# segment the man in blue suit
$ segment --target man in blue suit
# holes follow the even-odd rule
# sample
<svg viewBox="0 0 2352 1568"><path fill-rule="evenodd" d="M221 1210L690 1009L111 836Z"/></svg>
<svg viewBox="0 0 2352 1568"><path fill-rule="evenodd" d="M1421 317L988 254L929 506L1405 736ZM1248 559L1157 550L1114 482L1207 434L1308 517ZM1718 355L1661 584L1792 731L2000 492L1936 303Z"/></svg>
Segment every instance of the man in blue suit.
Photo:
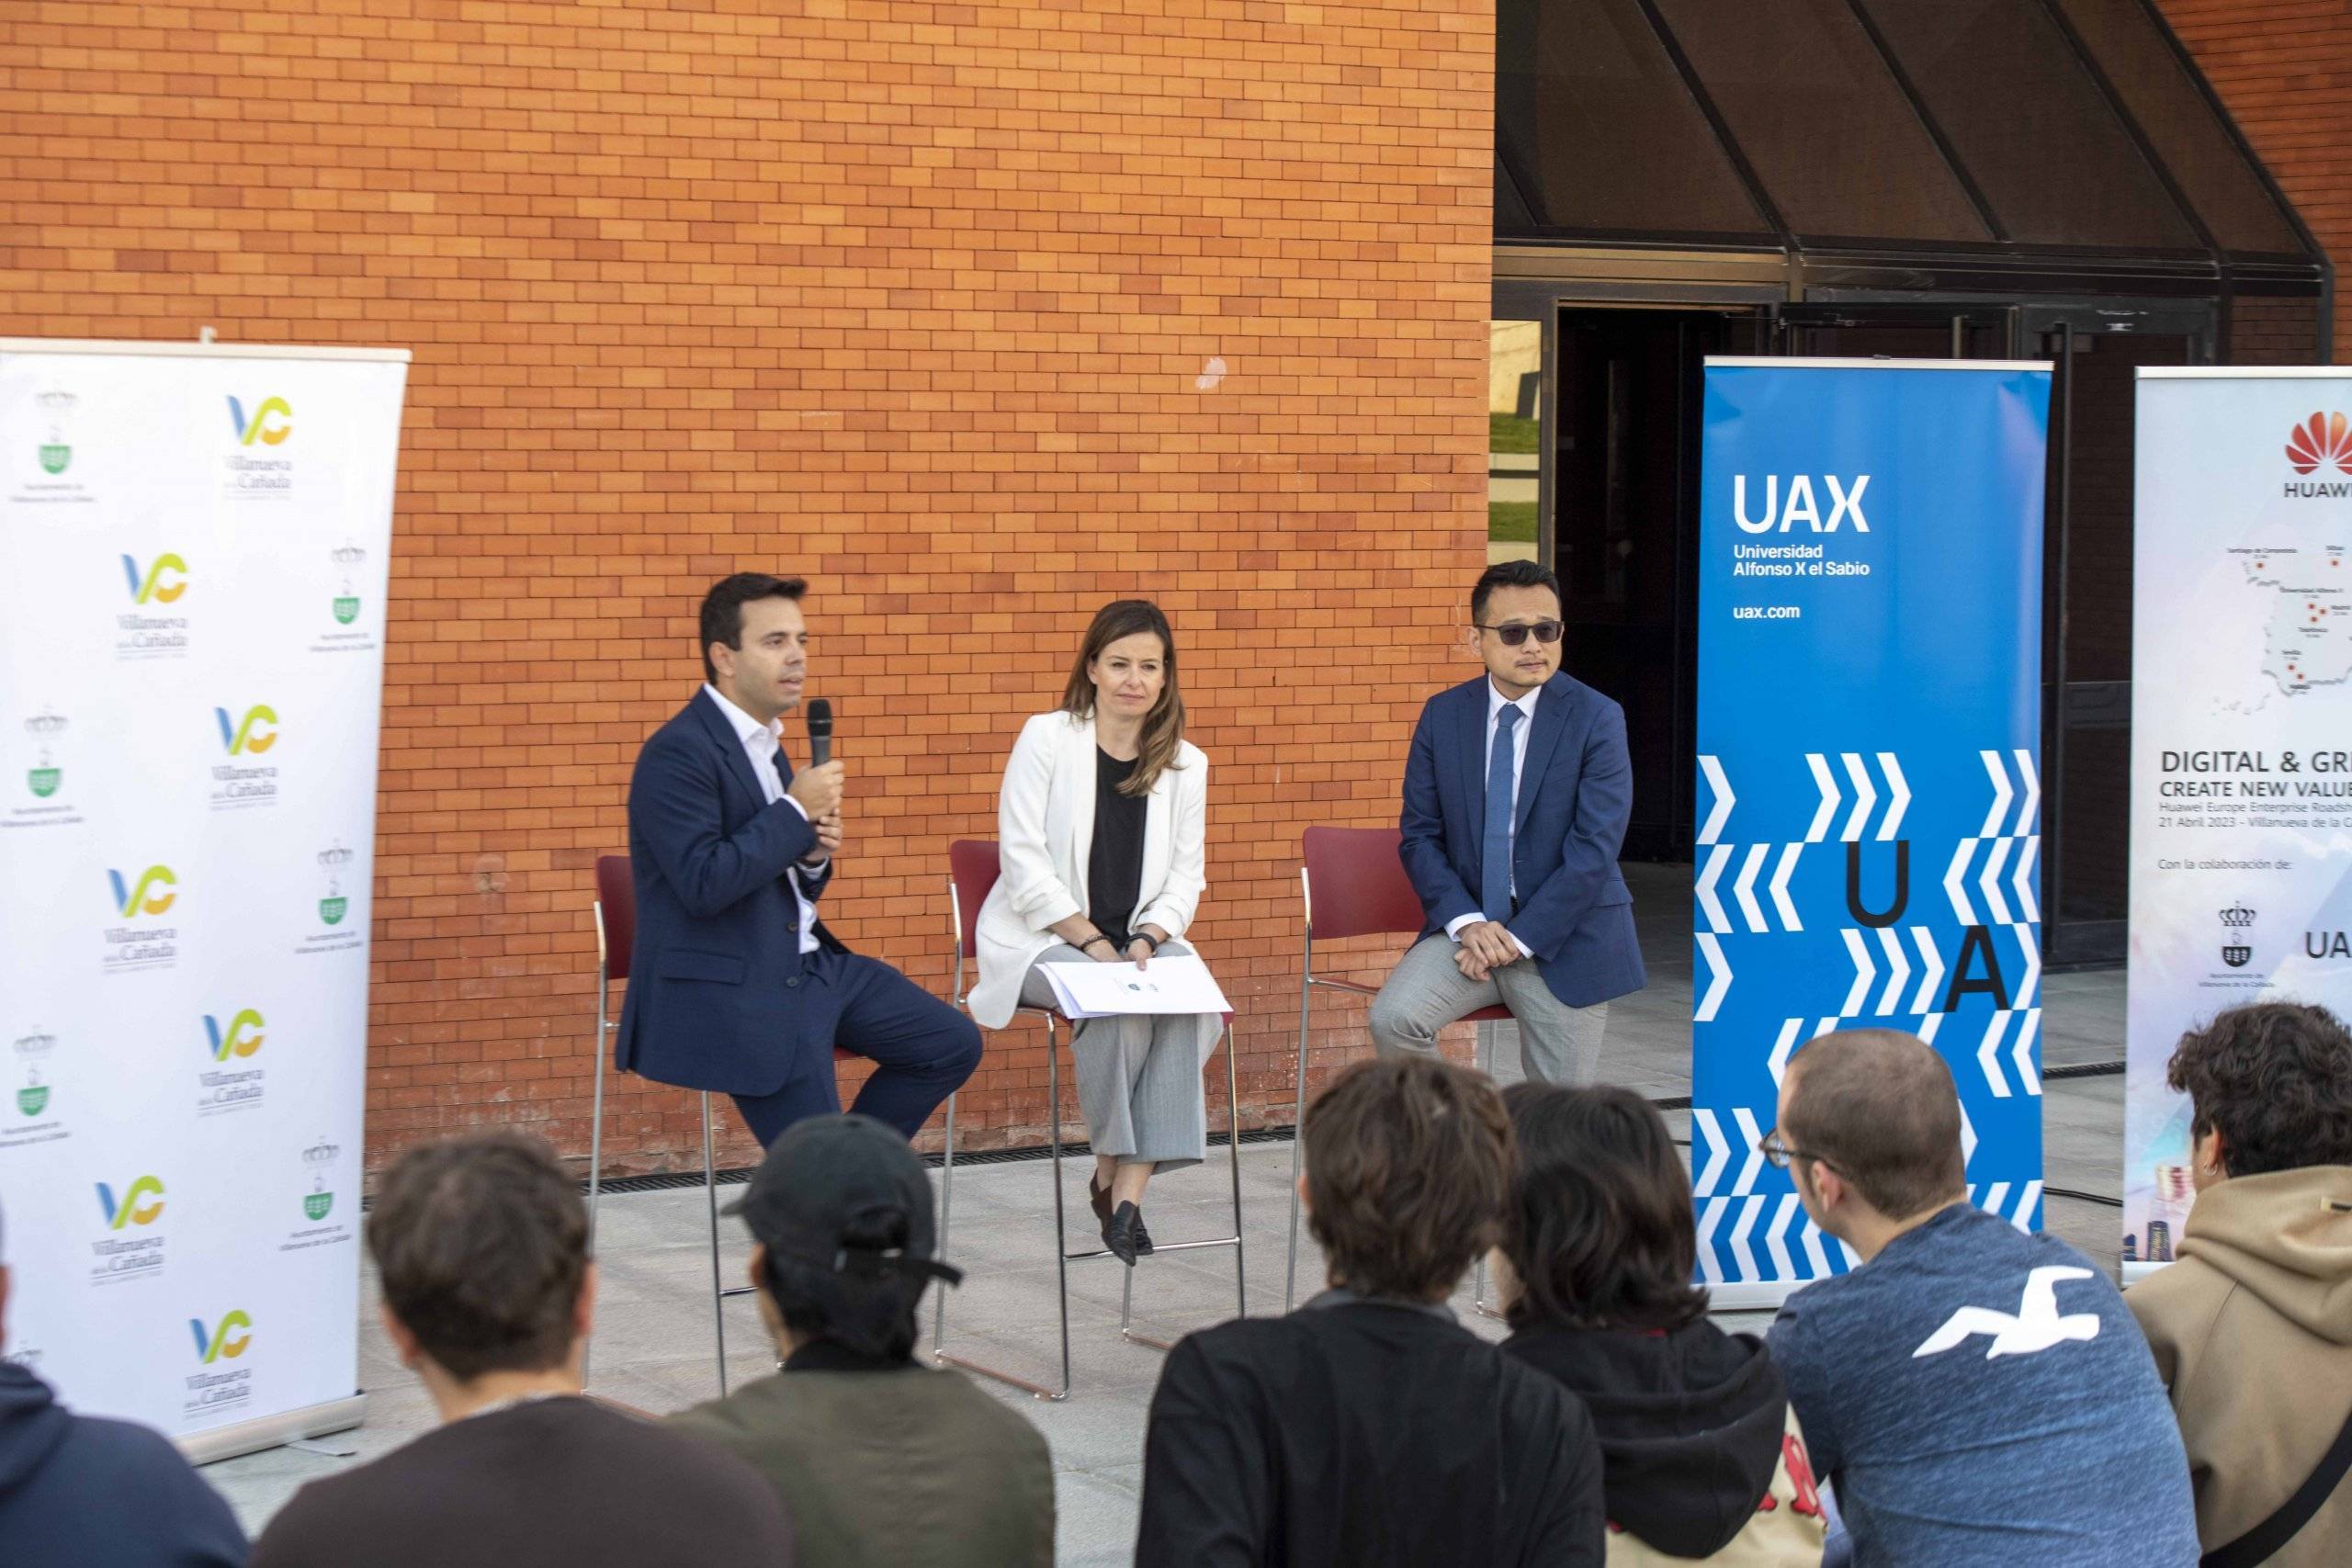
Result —
<svg viewBox="0 0 2352 1568"><path fill-rule="evenodd" d="M1471 635L1487 673L1429 700L1411 740L1404 784L1400 857L1427 912L1423 934L1391 974L1371 1007L1370 1027L1380 1052L1434 1052L1439 1030L1468 1013L1500 1003L1517 1019L1526 1076L1554 1084L1594 1082L1609 1001L1645 985L1628 891L1616 864L1631 810L1631 767L1620 705L1559 671L1563 624L1557 577L1535 561L1510 561L1488 567L1471 593Z"/></svg>
<svg viewBox="0 0 2352 1568"><path fill-rule="evenodd" d="M715 584L702 602L699 626L707 683L646 743L635 767L628 806L638 924L617 1046L618 1066L660 1082L729 1094L763 1146L799 1119L841 1111L831 1051L838 1045L876 1063L853 1109L912 1134L978 1066L982 1045L975 1024L885 964L852 953L817 919L816 903L830 882L842 833L842 763L794 771L782 750L782 716L800 705L808 646L800 580L742 572Z"/></svg>

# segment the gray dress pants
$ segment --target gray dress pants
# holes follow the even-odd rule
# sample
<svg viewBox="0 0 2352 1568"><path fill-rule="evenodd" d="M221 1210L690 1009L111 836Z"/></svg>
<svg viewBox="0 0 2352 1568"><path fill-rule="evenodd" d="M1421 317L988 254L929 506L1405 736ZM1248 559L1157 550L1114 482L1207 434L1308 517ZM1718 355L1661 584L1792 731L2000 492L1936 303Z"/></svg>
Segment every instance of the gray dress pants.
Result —
<svg viewBox="0 0 2352 1568"><path fill-rule="evenodd" d="M1485 982L1472 981L1462 974L1455 962L1456 942L1441 932L1419 941L1400 960L1372 1003L1369 1022L1376 1050L1385 1055L1405 1052L1434 1054L1438 1031L1469 1013L1498 1004L1508 1008L1518 1023L1523 1071L1528 1078L1552 1084L1585 1086L1596 1081L1608 1004L1572 1009L1556 998L1532 960L1522 959L1493 972Z"/></svg>
<svg viewBox="0 0 2352 1568"><path fill-rule="evenodd" d="M1078 1095L1093 1151L1125 1163L1151 1163L1160 1172L1198 1163L1206 1156L1204 1070L1224 1027L1219 1015L1140 1014L1078 1021L1073 1043ZM1042 953L1023 980L1021 997L1023 1006L1055 1006L1051 987L1035 966L1047 963L1095 963L1077 948L1059 942ZM1166 956L1190 955L1192 949L1172 939L1159 950Z"/></svg>

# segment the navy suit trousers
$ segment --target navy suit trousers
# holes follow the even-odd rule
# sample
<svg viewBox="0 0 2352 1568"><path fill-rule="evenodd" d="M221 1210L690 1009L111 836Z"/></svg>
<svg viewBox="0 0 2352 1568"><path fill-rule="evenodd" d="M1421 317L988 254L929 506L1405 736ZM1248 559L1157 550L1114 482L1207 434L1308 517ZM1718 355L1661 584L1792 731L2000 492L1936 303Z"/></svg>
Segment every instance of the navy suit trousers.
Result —
<svg viewBox="0 0 2352 1568"><path fill-rule="evenodd" d="M983 1051L979 1031L969 1019L878 960L826 948L806 955L795 988L801 999L792 1026L807 1037L871 1059L876 1066L850 1109L893 1125L911 1140L938 1106L976 1069ZM800 1119L840 1111L838 1086L828 1057L818 1070L800 1074L770 1094L731 1097L763 1147Z"/></svg>

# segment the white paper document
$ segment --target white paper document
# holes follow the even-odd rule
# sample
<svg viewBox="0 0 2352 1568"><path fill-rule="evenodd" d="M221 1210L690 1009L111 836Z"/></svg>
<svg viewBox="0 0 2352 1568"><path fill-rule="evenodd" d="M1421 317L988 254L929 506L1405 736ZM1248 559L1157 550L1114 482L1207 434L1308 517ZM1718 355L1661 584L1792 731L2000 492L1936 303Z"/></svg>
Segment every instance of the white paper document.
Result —
<svg viewBox="0 0 2352 1568"><path fill-rule="evenodd" d="M1204 962L1196 956L1182 955L1153 959L1140 971L1131 960L1115 963L1058 963L1040 965L1065 1015L1074 1020L1125 1014L1194 1014L1227 1012L1231 1006Z"/></svg>

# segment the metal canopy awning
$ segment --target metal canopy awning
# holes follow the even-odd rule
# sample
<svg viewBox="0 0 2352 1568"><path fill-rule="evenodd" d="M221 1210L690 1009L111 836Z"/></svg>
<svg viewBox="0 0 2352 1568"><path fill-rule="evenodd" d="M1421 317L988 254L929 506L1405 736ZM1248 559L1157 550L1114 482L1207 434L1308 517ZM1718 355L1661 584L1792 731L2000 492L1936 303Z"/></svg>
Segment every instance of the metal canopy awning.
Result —
<svg viewBox="0 0 2352 1568"><path fill-rule="evenodd" d="M1498 246L1645 248L1780 254L1790 288L1879 289L2325 295L2331 279L2324 254L2263 169L2149 0L1498 0L1495 209Z"/></svg>

